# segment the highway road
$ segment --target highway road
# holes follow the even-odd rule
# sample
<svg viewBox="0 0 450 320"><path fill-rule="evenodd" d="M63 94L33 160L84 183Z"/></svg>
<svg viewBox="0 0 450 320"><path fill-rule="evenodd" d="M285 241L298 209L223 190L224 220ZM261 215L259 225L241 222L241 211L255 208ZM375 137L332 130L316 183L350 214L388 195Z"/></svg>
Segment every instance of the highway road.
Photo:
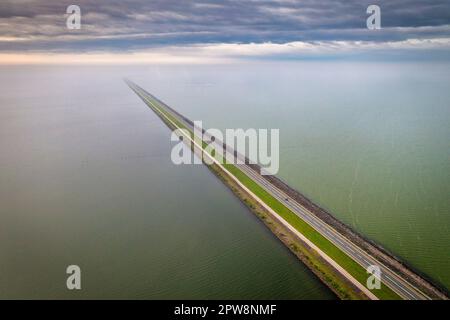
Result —
<svg viewBox="0 0 450 320"><path fill-rule="evenodd" d="M364 269L372 265L380 267L381 273L381 281L404 299L413 300L426 300L430 298L399 275L383 264L354 243L345 237L327 223L319 218L284 192L264 178L263 176L244 163L245 164L235 164L239 169L275 198L282 203L293 212L355 261L361 265ZM153 102L154 106L163 108L187 127L193 131L193 125L182 116L164 103L138 86L132 83L128 83L138 94ZM216 140L216 150L221 150L222 142ZM229 154L231 148L228 146L227 151ZM230 156L234 157L232 152Z"/></svg>
<svg viewBox="0 0 450 320"><path fill-rule="evenodd" d="M382 282L403 298L417 300L428 299L428 297L370 255L352 242L343 236L329 225L309 211L274 185L270 183L259 174L246 165L237 165L241 171L245 173L273 196L310 225L327 239L366 269L372 265L379 266L381 271L381 278Z"/></svg>

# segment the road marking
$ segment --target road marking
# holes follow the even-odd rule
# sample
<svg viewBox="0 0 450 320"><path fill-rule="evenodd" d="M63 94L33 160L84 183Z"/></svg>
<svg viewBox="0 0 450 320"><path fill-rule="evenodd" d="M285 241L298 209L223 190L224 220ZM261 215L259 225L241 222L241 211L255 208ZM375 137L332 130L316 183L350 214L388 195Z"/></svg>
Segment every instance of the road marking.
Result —
<svg viewBox="0 0 450 320"><path fill-rule="evenodd" d="M259 176L250 168L245 164L243 165L235 165L240 169L248 176L253 179L264 188L264 186L272 190L268 190L279 202L281 197L282 203L286 202L289 209L294 211L294 213L299 210L302 214L300 218L315 226L317 231L323 235L323 233L330 235L330 231L327 229L331 229L329 225L320 220L320 222L317 221L318 218L308 211L306 213L304 210L298 203L276 187L268 183L264 178ZM225 172L242 187L267 209L268 208L270 212L280 218L280 222L285 221L289 229L294 228L269 207L260 199L244 185L233 175L226 169L213 157L204 151L203 147L199 145L189 136L188 139L192 141L202 153L207 155L210 158ZM165 118L177 128L182 129L169 118L150 100L159 100L152 96L147 94L144 90L138 87L133 84L132 89L142 98L149 103L155 108L157 112ZM330 239L327 237L330 241L339 243L343 247L349 251L355 252L351 247L339 238L344 236L339 234L336 230L332 229L334 233L334 236L329 236L333 239ZM412 294L407 291L388 276L385 277L394 282L390 284L406 293L409 296L416 298ZM172 114L170 111L166 111L183 123L188 127L192 126L185 121L181 118L177 116ZM311 244L318 249L316 250L321 252L339 267L340 267L336 262L329 257L317 247L312 243ZM403 279L398 276L399 275L394 274L394 277L397 278L397 281L403 282ZM358 253L355 253L366 263L370 263ZM382 267L386 268L388 272L392 272L391 270L375 260L377 263L382 265ZM342 247L341 250L351 257L355 256L348 253L346 250L342 250ZM350 245L357 248L358 252L361 248L355 246L351 241ZM294 229L294 233L299 233L303 238L304 236L295 229ZM349 274L350 277L353 278L360 286L360 283ZM358 260L352 259L364 267ZM291 203L285 199L291 199L292 203ZM417 290L416 288L410 287L410 289ZM406 282L407 287L411 285ZM306 237L305 238L309 243L310 241ZM261 183L261 179L263 179L264 183ZM225 149L225 152L228 152L228 149ZM368 290L368 289L363 286L364 289ZM372 296L373 294L369 291ZM291 208L295 208L294 210ZM345 237L346 241L348 241Z"/></svg>

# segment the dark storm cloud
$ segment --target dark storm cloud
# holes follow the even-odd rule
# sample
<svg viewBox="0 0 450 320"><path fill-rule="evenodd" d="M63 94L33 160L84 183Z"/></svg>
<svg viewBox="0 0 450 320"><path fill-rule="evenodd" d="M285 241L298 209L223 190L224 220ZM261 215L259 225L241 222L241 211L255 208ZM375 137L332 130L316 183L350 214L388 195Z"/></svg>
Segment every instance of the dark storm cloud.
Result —
<svg viewBox="0 0 450 320"><path fill-rule="evenodd" d="M436 38L449 37L450 13L450 0L423 1L413 0L385 0L381 1L367 0L306 0L302 1L284 0L273 1L257 0L187 1L161 0L151 1L137 0L133 1L103 0L48 1L38 0L9 0L0 2L0 50L5 51L30 50L131 50L153 46L180 45L203 43L259 43L266 42L283 43L295 41L331 41L340 40L358 41L396 41L409 39ZM65 26L65 9L70 4L80 5L82 12L82 30L68 30ZM370 31L366 29L366 9L369 4L378 4L382 11L382 30Z"/></svg>

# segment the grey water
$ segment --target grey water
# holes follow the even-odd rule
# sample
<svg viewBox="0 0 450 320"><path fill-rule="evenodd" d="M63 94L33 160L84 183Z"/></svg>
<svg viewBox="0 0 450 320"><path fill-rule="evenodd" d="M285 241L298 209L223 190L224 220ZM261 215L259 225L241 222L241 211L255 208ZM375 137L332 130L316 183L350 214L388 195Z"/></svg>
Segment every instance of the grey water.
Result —
<svg viewBox="0 0 450 320"><path fill-rule="evenodd" d="M227 128L280 128L280 177L364 235L375 241L442 285L450 288L450 138L450 64L445 62L269 62L214 65L163 65L100 67L91 66L1 67L0 80L0 298L190 298L331 299L335 298L234 196L207 168L201 165L174 166L170 159L171 145L170 132L124 83L122 78L126 76L191 119L203 121L204 127ZM65 268L72 263L82 268L82 291L67 291Z"/></svg>
<svg viewBox="0 0 450 320"><path fill-rule="evenodd" d="M170 160L170 131L121 80L128 73L140 72L151 79L152 75L147 68L71 67L48 67L16 66L0 68L0 299L47 299L90 299L94 298L135 299L335 299L334 295L272 235L258 219L204 166L175 166ZM66 286L66 267L77 264L81 269L81 290L69 291Z"/></svg>

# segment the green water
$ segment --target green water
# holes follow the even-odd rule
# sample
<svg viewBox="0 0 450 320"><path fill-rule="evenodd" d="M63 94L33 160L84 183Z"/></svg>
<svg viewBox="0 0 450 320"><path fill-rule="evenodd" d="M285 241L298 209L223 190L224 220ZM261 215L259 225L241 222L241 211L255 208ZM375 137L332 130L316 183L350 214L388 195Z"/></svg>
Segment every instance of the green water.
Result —
<svg viewBox="0 0 450 320"><path fill-rule="evenodd" d="M366 236L374 240L438 282L450 288L450 111L450 63L368 63L324 62L274 63L232 66L198 67L154 67L146 69L153 76L131 73L142 85L194 120L204 120L206 127L233 128L280 128L280 177L331 211L337 217Z"/></svg>
<svg viewBox="0 0 450 320"><path fill-rule="evenodd" d="M0 298L50 298L217 299L334 299L333 295L263 226L205 166L174 166L170 160L170 132L121 80L129 69L120 68L2 67L0 76ZM81 267L81 291L69 291L66 287L66 267L73 264ZM136 68L131 70L150 76L145 69Z"/></svg>
<svg viewBox="0 0 450 320"><path fill-rule="evenodd" d="M450 91L450 63L432 63L265 62L267 63L211 66L57 67L2 67L0 77L0 298L255 298L330 299L334 296L267 231L261 223L203 166L175 166L170 161L171 144L168 130L122 81L122 77L128 77L193 120L204 120L204 127L233 128L280 128L280 177L328 209L339 218L445 286L450 287L450 200ZM65 288L65 267L77 263L82 269L82 291L73 293Z"/></svg>

